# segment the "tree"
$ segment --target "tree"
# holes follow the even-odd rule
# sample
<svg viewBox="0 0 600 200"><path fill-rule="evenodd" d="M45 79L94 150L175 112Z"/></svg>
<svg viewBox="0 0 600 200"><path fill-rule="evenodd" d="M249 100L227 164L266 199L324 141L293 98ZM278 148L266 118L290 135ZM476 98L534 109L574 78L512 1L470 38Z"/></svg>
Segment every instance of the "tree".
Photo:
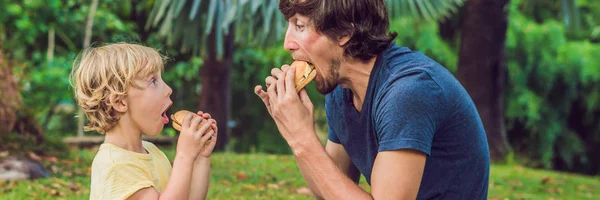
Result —
<svg viewBox="0 0 600 200"><path fill-rule="evenodd" d="M183 51L191 51L195 54L199 54L204 60L204 64L199 73L202 83L202 89L199 100L199 109L210 113L220 123L221 133L216 148L222 150L228 142L231 134L228 126L231 110L231 75L233 50L236 44L254 45L258 48L275 44L284 36L285 21L278 9L278 0L251 1L247 0L213 0L207 1L195 0L191 1L181 0L156 0L153 11L148 19L147 29L157 25L161 22L159 34L165 37L168 45L180 45ZM394 17L412 15L417 18L428 20L437 20L448 16L460 6L464 0L430 0L426 1L418 0L398 1L388 0L386 2L390 11L390 15Z"/></svg>
<svg viewBox="0 0 600 200"><path fill-rule="evenodd" d="M496 160L504 158L509 151L509 147L506 135L504 119L504 85L506 69L504 62L504 54L507 25L507 14L504 9L509 0L469 0L465 6L465 16L462 27L462 36L459 57L459 64L457 72L457 76L459 80L467 90L476 105L484 125L489 143L492 160Z"/></svg>
<svg viewBox="0 0 600 200"><path fill-rule="evenodd" d="M9 62L5 59L2 52L2 48L0 48L0 136L11 131L12 131L13 127L17 120L17 110L19 109L21 102L21 98Z"/></svg>

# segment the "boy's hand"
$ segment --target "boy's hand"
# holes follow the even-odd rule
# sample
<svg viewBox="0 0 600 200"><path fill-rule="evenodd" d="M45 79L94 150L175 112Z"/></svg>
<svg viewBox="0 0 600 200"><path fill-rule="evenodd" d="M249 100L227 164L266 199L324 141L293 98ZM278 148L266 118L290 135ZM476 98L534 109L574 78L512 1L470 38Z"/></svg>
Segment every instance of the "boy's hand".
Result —
<svg viewBox="0 0 600 200"><path fill-rule="evenodd" d="M218 128L215 120L214 119L212 124L211 125L212 130L213 128L214 133L208 141L204 143L200 152L199 157L207 158L211 156L212 152L213 151L217 141L218 132ZM211 119L211 115L209 113L205 113L201 111L198 111L197 114L207 120Z"/></svg>
<svg viewBox="0 0 600 200"><path fill-rule="evenodd" d="M197 115L190 114L184 118L182 126L182 130L179 137L178 141L177 150L177 155L181 156L195 160L198 156L201 151L204 152L206 151L205 144L208 140L212 138L216 131L212 130L203 136L207 129L215 123L213 119L209 119L209 122L198 128L198 125L204 118ZM212 146L214 147L214 143ZM210 151L212 152L212 148Z"/></svg>

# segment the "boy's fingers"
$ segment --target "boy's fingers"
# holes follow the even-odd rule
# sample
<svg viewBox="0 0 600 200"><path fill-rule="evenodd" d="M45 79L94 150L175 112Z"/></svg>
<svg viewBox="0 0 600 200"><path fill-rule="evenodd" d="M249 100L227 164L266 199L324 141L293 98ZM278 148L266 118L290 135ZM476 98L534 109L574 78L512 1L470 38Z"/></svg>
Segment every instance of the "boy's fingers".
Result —
<svg viewBox="0 0 600 200"><path fill-rule="evenodd" d="M183 120L182 127L189 127L192 119L193 119L193 114L189 114L185 116Z"/></svg>
<svg viewBox="0 0 600 200"><path fill-rule="evenodd" d="M191 130L197 131L198 127L198 124L203 120L202 117L196 116L195 115L190 124L190 127L193 129Z"/></svg>
<svg viewBox="0 0 600 200"><path fill-rule="evenodd" d="M215 132L216 131L212 130L210 131L201 137L201 142L199 143L204 144L205 144L207 140L208 141L210 139L211 139Z"/></svg>
<svg viewBox="0 0 600 200"><path fill-rule="evenodd" d="M199 134L203 134L205 133L207 129L209 129L212 124L214 121L214 119L209 119L207 123L204 124L197 130L201 133Z"/></svg>

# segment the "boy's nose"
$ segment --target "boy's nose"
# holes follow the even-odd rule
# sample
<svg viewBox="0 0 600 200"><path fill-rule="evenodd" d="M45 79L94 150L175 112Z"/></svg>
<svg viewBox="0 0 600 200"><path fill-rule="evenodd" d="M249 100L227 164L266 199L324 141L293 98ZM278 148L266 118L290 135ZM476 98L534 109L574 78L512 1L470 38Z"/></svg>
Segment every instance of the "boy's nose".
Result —
<svg viewBox="0 0 600 200"><path fill-rule="evenodd" d="M172 93L172 88L168 85L165 84L167 88L166 92L167 90L167 96L170 97Z"/></svg>

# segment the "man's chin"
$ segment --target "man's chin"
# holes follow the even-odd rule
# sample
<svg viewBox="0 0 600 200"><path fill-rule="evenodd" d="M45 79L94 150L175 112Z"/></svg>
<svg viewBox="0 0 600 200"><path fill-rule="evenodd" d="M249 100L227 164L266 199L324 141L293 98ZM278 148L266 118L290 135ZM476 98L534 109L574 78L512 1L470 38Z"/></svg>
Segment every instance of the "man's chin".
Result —
<svg viewBox="0 0 600 200"><path fill-rule="evenodd" d="M322 86L324 85L317 84L317 91L322 94L325 95L329 94L330 93L334 90L336 86L334 85L330 86L326 87L328 86Z"/></svg>

